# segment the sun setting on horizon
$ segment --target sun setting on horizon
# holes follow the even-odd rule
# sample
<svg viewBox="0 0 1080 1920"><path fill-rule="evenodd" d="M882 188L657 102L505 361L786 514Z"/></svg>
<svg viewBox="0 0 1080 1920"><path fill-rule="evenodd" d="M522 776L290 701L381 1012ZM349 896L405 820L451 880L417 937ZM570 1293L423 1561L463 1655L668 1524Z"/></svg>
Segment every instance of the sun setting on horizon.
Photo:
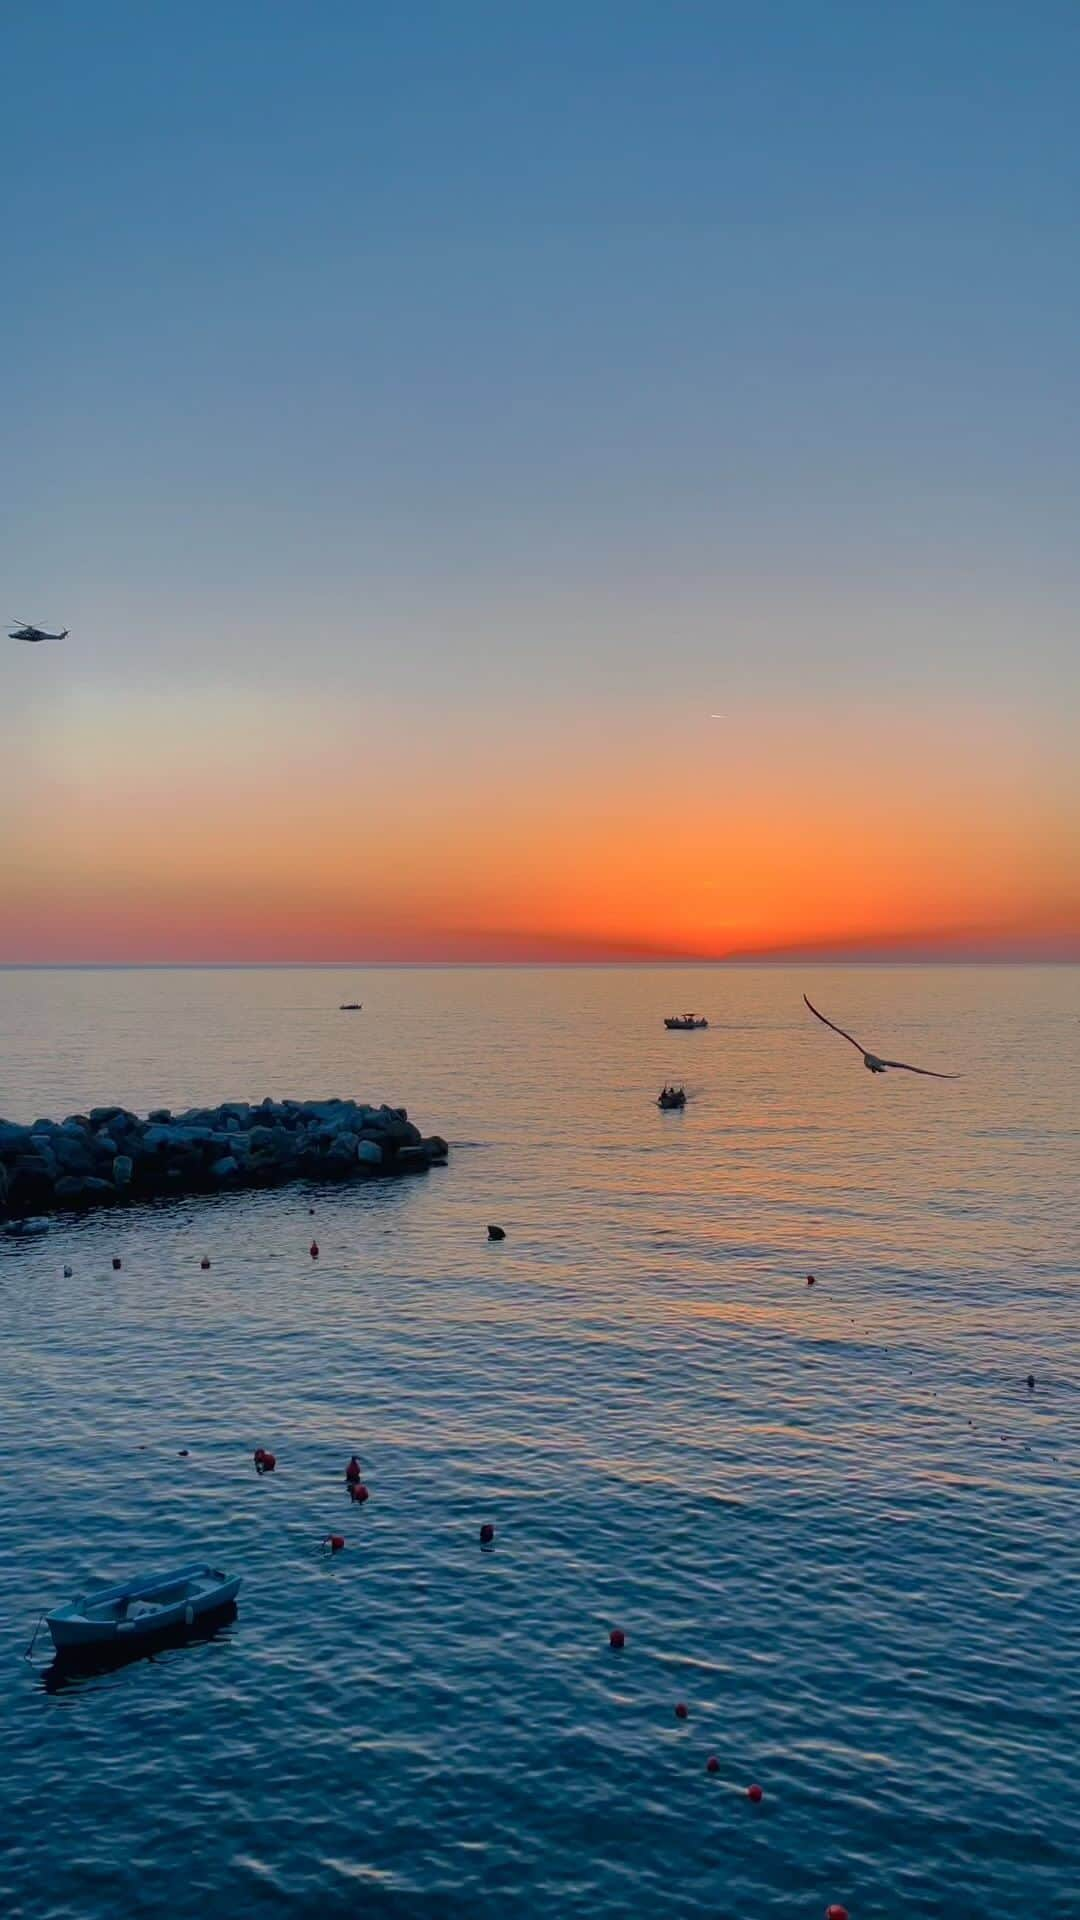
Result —
<svg viewBox="0 0 1080 1920"><path fill-rule="evenodd" d="M556 698L522 711L489 700L480 712L411 713L408 693L329 701L302 686L288 694L71 694L71 668L60 703L45 702L25 752L35 803L8 825L2 959L10 962L94 962L717 958L794 950L1068 958L1080 927L1058 803L1069 777L1068 742L1045 735L1040 755L1016 714L969 702L962 716L899 702L881 714L819 700L786 712L744 699L723 732L673 698L585 712Z"/></svg>

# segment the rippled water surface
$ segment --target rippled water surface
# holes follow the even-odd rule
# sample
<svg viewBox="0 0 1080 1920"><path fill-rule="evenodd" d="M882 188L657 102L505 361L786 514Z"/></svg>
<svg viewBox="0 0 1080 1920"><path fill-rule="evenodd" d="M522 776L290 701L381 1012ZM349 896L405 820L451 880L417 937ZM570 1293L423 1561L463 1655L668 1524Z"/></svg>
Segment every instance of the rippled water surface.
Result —
<svg viewBox="0 0 1080 1920"><path fill-rule="evenodd" d="M1080 982L1071 970L734 970L0 973L0 1114L26 1120L116 1100L138 1108L270 1095L386 1097L453 1142L449 1168L401 1184L267 1193L105 1214L0 1242L0 1610L3 1632L0 1906L23 1916L526 1916L821 1917L832 1900L861 1920L1075 1917L1080 1883L1080 1542L1075 1495L1080 1412L1076 1301ZM38 1611L98 1580L203 1557L244 1575L238 1617L215 1638L58 1686L44 1639L22 1660ZM965 1071L960 1082L872 1076L801 1007L801 989L884 1052ZM347 1506L341 1471L355 1448L373 1495L363 1511ZM666 1035L661 1016L688 1004L709 1013L707 1033ZM673 1075L692 1092L684 1114L659 1114L654 1094ZM255 1445L276 1451L276 1474L255 1477ZM332 1559L317 1544L332 1527L347 1537Z"/></svg>

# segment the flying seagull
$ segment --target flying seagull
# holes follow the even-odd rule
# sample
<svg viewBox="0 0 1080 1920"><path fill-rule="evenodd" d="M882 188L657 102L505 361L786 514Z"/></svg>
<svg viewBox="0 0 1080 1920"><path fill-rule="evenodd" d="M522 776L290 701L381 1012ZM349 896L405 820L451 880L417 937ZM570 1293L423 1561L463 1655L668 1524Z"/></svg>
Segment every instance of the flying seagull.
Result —
<svg viewBox="0 0 1080 1920"><path fill-rule="evenodd" d="M908 1063L884 1059L867 1050L852 1036L829 1020L811 1004L804 993L804 1001L810 1011L818 1020L852 1044L862 1054L864 1066L872 1073L880 1074L891 1068L911 1071L920 1075L952 1079L962 1077L958 1074L943 1073L914 1066Z"/></svg>

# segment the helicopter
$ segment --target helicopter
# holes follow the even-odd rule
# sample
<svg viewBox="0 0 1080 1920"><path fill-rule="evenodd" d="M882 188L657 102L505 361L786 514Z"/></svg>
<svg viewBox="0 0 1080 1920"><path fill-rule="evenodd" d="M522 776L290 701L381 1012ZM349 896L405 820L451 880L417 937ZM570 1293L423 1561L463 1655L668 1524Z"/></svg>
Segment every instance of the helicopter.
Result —
<svg viewBox="0 0 1080 1920"><path fill-rule="evenodd" d="M68 637L69 630L65 629L58 633L52 633L29 624L23 623L16 623L15 627L8 633L11 639L34 644L49 640L60 641Z"/></svg>

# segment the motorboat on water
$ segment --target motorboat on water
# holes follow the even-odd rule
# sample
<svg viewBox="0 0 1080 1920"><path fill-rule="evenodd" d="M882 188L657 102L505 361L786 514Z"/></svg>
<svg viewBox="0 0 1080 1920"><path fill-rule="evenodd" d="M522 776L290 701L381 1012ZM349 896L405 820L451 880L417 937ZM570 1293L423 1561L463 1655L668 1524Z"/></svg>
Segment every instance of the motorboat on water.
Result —
<svg viewBox="0 0 1080 1920"><path fill-rule="evenodd" d="M664 1087L657 1099L657 1105L663 1110L676 1110L685 1107L687 1099L684 1087Z"/></svg>
<svg viewBox="0 0 1080 1920"><path fill-rule="evenodd" d="M665 1017L664 1025L669 1030L675 1030L684 1031L708 1028L708 1019L689 1012L680 1016Z"/></svg>
<svg viewBox="0 0 1080 1920"><path fill-rule="evenodd" d="M198 1618L224 1610L234 1602L242 1580L205 1565L192 1566L110 1588L92 1590L45 1616L57 1653L79 1650L119 1648L173 1629L192 1626Z"/></svg>
<svg viewBox="0 0 1080 1920"><path fill-rule="evenodd" d="M362 1003L341 1003L339 1010L344 1011L353 1011L362 1010Z"/></svg>

